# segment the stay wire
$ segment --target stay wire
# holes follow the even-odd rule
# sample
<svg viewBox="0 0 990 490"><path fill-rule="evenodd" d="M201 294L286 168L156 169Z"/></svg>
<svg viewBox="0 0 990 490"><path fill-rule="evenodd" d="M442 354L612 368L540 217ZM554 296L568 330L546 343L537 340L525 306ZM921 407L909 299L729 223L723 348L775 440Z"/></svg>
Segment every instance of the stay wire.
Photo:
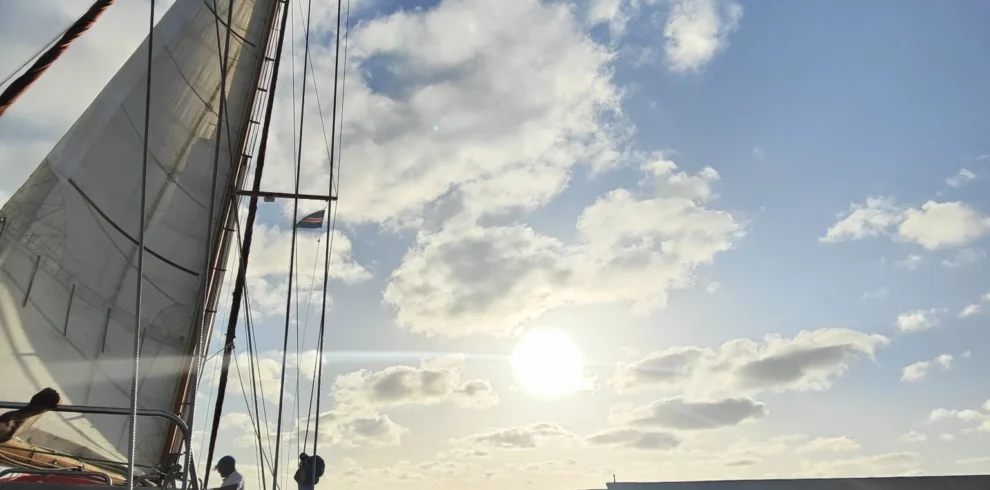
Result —
<svg viewBox="0 0 990 490"><path fill-rule="evenodd" d="M343 128L343 122L344 102L346 94L346 82L348 51L348 44L349 22L350 0L348 0L345 21L344 47L343 61L344 67L342 71L340 83L341 89L341 122L339 131L338 142L342 138ZM323 337L319 338L320 350L319 362L314 366L313 386L312 387L307 420L306 435L304 446L308 446L308 441L310 417L313 411L313 394L321 389L317 387L317 378L323 378L317 370L323 371L322 354ZM337 146L337 180L332 179L333 163L333 158L331 158L331 185L333 189L333 195L339 199L340 177L342 165L342 144ZM327 263L332 255L333 238L336 224L338 205L333 206L331 226L329 231L330 237L327 247ZM318 434L314 434L314 445L318 443ZM320 417L318 405L315 416ZM325 297L324 299L324 312L325 310ZM329 275L325 273L325 278Z"/></svg>
<svg viewBox="0 0 990 490"><path fill-rule="evenodd" d="M20 65L8 74L0 83L0 88L7 84L10 80L41 55L59 40L68 30L72 24L65 27L37 51L34 53Z"/></svg>
<svg viewBox="0 0 990 490"><path fill-rule="evenodd" d="M298 227L296 225L298 218L299 193L301 169L301 151L297 155L293 204L294 210L292 224L292 232L289 269L288 292L286 300L286 309L282 356L280 388L276 429L275 452L274 460L278 463L281 446L282 420L285 389L285 373L289 335L289 326L291 310L292 292L297 234ZM312 0L309 0L307 15L308 19L305 34L303 79L305 82L308 71L309 42ZM301 150L304 133L304 121L305 111L301 111L299 129L299 147ZM305 108L306 84L302 85L301 106ZM273 474L273 489L278 484L277 476L278 466L276 465Z"/></svg>
<svg viewBox="0 0 990 490"><path fill-rule="evenodd" d="M152 72L154 57L154 50L155 0L150 1L147 51L146 90L144 108L144 123L140 192L137 270L137 278L134 317L135 318L133 376L131 385L129 433L127 454L128 458L126 481L128 488L134 488L135 463L137 440L137 417L139 393L141 340L142 328L142 301L144 277L144 265L146 214L146 206L150 121ZM183 484L189 472L183 472Z"/></svg>
<svg viewBox="0 0 990 490"><path fill-rule="evenodd" d="M326 310L330 254L334 235L330 227L328 227L328 236L325 258L323 292L319 336L319 347L318 362L319 368L316 383L317 388L316 405L316 416L314 426L313 454L317 455L318 451L320 412L322 388L322 367L324 348L326 317ZM331 128L336 130L337 112L337 90L339 83L340 50L341 38L342 0L338 0L336 37L335 50L334 85ZM331 172L327 191L333 195L334 189L334 180L333 176L334 162L332 157L330 165ZM331 144L330 153L333 158L335 145L338 143L331 133ZM339 207L339 204L334 207L334 215ZM332 226L335 227L335 215Z"/></svg>

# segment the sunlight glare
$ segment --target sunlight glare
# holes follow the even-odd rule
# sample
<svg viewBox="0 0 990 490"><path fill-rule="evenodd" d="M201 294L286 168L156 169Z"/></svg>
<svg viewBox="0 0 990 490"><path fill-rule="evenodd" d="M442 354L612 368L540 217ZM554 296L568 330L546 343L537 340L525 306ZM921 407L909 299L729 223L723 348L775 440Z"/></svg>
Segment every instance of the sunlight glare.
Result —
<svg viewBox="0 0 990 490"><path fill-rule="evenodd" d="M579 389L582 385L582 373L583 361L581 351L569 336L560 330L552 329L541 329L527 332L517 345L511 357L511 362L517 381L523 390L535 396L543 398L555 398Z"/></svg>

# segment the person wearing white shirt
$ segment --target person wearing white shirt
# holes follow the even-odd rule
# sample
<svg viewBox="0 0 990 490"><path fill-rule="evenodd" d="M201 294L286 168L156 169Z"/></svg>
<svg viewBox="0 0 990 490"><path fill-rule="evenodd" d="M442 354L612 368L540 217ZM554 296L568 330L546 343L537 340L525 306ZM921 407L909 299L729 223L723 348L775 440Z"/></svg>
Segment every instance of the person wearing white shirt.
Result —
<svg viewBox="0 0 990 490"><path fill-rule="evenodd" d="M218 472L224 479L220 486L210 490L245 490L245 485L243 477L236 469L235 459L231 456L227 455L219 459L215 467Z"/></svg>

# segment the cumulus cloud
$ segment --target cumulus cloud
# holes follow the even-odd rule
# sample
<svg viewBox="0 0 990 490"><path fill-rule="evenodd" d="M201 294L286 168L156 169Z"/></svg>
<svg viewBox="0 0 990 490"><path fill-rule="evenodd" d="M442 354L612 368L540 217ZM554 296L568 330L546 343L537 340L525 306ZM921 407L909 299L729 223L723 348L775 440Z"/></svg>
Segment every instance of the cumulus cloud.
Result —
<svg viewBox="0 0 990 490"><path fill-rule="evenodd" d="M725 48L728 36L738 28L743 11L742 6L734 1L708 0L675 0L664 28L664 50L668 65L672 71L679 72L696 70L708 62L721 50Z"/></svg>
<svg viewBox="0 0 990 490"><path fill-rule="evenodd" d="M402 443L402 438L409 430L394 422L388 415L379 413L358 411L354 412L343 412L336 410L331 410L320 415L319 444L348 447L374 447L397 446Z"/></svg>
<svg viewBox="0 0 990 490"><path fill-rule="evenodd" d="M289 257L291 250L291 229L256 223L246 278L254 319L259 320L285 315L285 300L288 289ZM322 283L325 260L326 232L297 233L296 258L297 268L294 277L293 295L300 298L299 304L303 311L318 311L322 303ZM352 245L348 237L339 230L335 229L328 273L329 279L354 284L371 278L370 272L354 260ZM234 274L238 269L239 254L235 252L229 255L227 270ZM243 209L238 213L244 230L247 211Z"/></svg>
<svg viewBox="0 0 990 490"><path fill-rule="evenodd" d="M499 399L489 381L477 379L465 381L461 379L464 363L464 356L450 356L425 360L417 367L400 365L388 367L379 371L360 370L338 376L333 387L333 393L339 407L345 407L357 409L395 407L413 405L432 405L450 401L462 408L488 408L497 404Z"/></svg>
<svg viewBox="0 0 990 490"><path fill-rule="evenodd" d="M965 168L961 168L956 174L945 179L945 183L951 187L957 188L966 185L977 177L975 173Z"/></svg>
<svg viewBox="0 0 990 490"><path fill-rule="evenodd" d="M587 442L594 445L602 445L617 449L650 450L668 450L677 447L681 441L675 435L665 432L650 431L633 428L613 428L592 434L586 437Z"/></svg>
<svg viewBox="0 0 990 490"><path fill-rule="evenodd" d="M982 310L982 306L979 304L970 304L963 308L957 315L961 318L965 318L979 314Z"/></svg>
<svg viewBox="0 0 990 490"><path fill-rule="evenodd" d="M910 443L914 443L923 442L928 438L925 434L912 430L900 436L898 439L899 442Z"/></svg>
<svg viewBox="0 0 990 490"><path fill-rule="evenodd" d="M957 420L976 425L971 430L990 432L990 398L979 407L975 409L956 409L936 408L929 414L929 422L937 422L951 420Z"/></svg>
<svg viewBox="0 0 990 490"><path fill-rule="evenodd" d="M926 249L930 250L966 246L990 231L990 218L983 216L980 212L961 202L945 202L927 201L919 208L903 208L895 204L892 198L876 196L868 198L865 205L853 204L849 212L827 230L826 235L819 240L826 242L835 242L858 239L885 234L893 234L898 240L917 244Z"/></svg>
<svg viewBox="0 0 990 490"><path fill-rule="evenodd" d="M929 368L935 366L939 366L943 370L948 370L952 368L954 359L952 355L942 354L929 361L920 361L907 366L902 369L902 374L901 381L910 382L919 382L926 378Z"/></svg>
<svg viewBox="0 0 990 490"><path fill-rule="evenodd" d="M242 393L242 385L244 390L251 390L253 369L253 383L258 396L273 402L278 402L281 387L282 357L281 353L276 351L260 352L253 361L247 353L234 354L232 361L227 390L234 393ZM317 350L308 350L299 354L289 353L286 357L286 385L290 386L295 382L297 370L301 379L307 380L306 387L310 385L309 380L313 379L318 356ZM205 364L204 372L211 372L222 358L218 355ZM292 399L293 395L287 390L284 396L288 399ZM210 378L211 382L216 383L218 378Z"/></svg>
<svg viewBox="0 0 990 490"><path fill-rule="evenodd" d="M980 302L976 302L968 305L961 310L958 314L958 318L966 318L977 315L983 311L983 306L981 302L990 302L990 293L987 293L980 297Z"/></svg>
<svg viewBox="0 0 990 490"><path fill-rule="evenodd" d="M645 312L665 305L668 291L691 286L696 267L712 262L718 253L729 249L743 228L729 213L708 208L705 203L711 196L710 186L718 177L717 172L707 168L694 175L678 170L673 163L657 155L643 166L653 191L644 197L623 188L611 191L583 210L577 221L577 243L569 245L520 224L484 227L473 224L451 224L436 232L423 232L392 274L385 292L385 300L396 307L399 324L412 331L434 335L460 336L479 333L510 336L521 325L554 308L570 304L630 302L636 310Z"/></svg>
<svg viewBox="0 0 990 490"><path fill-rule="evenodd" d="M895 265L911 270L915 270L920 267L920 266L924 260L920 255L916 254L910 254L903 259L897 262Z"/></svg>
<svg viewBox="0 0 990 490"><path fill-rule="evenodd" d="M897 318L895 324L900 331L907 333L925 331L935 327L940 323L936 315L940 312L934 308L927 310L917 310L900 314Z"/></svg>
<svg viewBox="0 0 990 490"><path fill-rule="evenodd" d="M880 196L868 197L865 204L850 204L850 210L843 218L828 229L825 236L819 239L824 242L837 242L847 240L851 240L880 235L900 220L901 209L895 205L892 198Z"/></svg>
<svg viewBox="0 0 990 490"><path fill-rule="evenodd" d="M748 398L728 398L711 401L690 402L678 397L659 400L645 406L634 406L627 404L620 404L613 407L610 414L610 420L614 423L635 426L649 426L680 430L689 430L712 429L737 425L744 422L764 418L768 412L764 404Z"/></svg>
<svg viewBox="0 0 990 490"><path fill-rule="evenodd" d="M778 335L768 335L761 342L748 339L737 339L729 341L716 348L688 347L673 347L663 351L653 353L637 361L618 365L611 384L620 392L652 390L673 392L682 391L691 397L707 399L714 397L758 393L763 391L808 390L821 391L829 388L835 378L843 374L857 358L872 358L876 348L890 342L886 337L840 328L827 328L800 332L792 338L785 338Z"/></svg>
<svg viewBox="0 0 990 490"><path fill-rule="evenodd" d="M256 432L256 427L248 413L240 412L228 412L221 417L220 424L220 429L225 431L226 435L236 434L232 441L235 447L248 448L256 448L259 443ZM260 426L262 441L266 435L277 433L273 424L262 423Z"/></svg>
<svg viewBox="0 0 990 490"><path fill-rule="evenodd" d="M550 443L569 440L574 441L579 440L578 436L572 432L554 423L544 422L538 422L514 427L495 429L485 431L452 441L456 444L486 447L496 449L530 449Z"/></svg>
<svg viewBox="0 0 990 490"><path fill-rule="evenodd" d="M929 250L966 245L990 231L990 220L974 209L961 202L949 202L943 203L928 201L919 209L908 209L904 214L904 219L898 227L898 236L904 240L916 243Z"/></svg>
<svg viewBox="0 0 990 490"><path fill-rule="evenodd" d="M348 223L373 222L418 228L431 219L442 221L452 215L476 216L542 206L566 187L575 164L602 168L616 164L621 152L616 147L632 130L619 110L620 92L611 79L611 64L615 54L589 37L585 21L568 5L532 0L448 0L426 9L408 9L363 21L350 32L347 77L347 102L343 110L343 163L346 175L339 215ZM328 169L324 149L314 146L303 153L304 192L326 190ZM333 46L317 46L312 54L320 93L332 93ZM293 173L288 163L275 161L264 179L274 188L291 189ZM291 112L283 111L275 125L279 154L291 154ZM314 106L308 116L307 134L321 134L319 114ZM289 100L289 85L284 85L278 97ZM325 122L329 127L330 111L325 111Z"/></svg>

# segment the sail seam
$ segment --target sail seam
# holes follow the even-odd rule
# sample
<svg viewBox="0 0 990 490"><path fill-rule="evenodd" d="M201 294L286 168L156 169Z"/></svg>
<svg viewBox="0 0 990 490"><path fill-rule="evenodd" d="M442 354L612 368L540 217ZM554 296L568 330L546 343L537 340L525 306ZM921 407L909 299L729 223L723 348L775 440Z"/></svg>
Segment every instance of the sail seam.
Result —
<svg viewBox="0 0 990 490"><path fill-rule="evenodd" d="M105 213L74 181L72 178L67 181L74 188L93 210L117 231L126 238L133 244L137 245L137 241L124 230ZM146 251L151 255L157 258L167 264L190 275L198 277L199 274L174 262L151 249L146 247Z"/></svg>

